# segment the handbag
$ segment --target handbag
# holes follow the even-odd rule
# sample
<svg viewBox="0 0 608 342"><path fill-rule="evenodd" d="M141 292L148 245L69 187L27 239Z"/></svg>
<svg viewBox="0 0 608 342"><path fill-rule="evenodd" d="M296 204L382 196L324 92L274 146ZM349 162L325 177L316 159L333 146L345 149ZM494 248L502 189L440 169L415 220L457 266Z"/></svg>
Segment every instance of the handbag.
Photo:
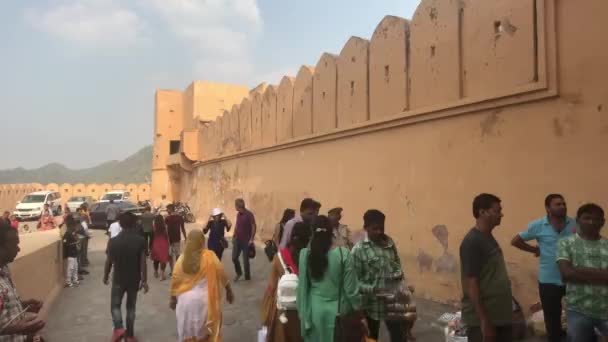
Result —
<svg viewBox="0 0 608 342"><path fill-rule="evenodd" d="M334 336L334 342L353 342L362 341L366 338L365 330L362 322L361 321L362 317L358 313L352 312L344 315L341 311L341 301L344 278L344 268L345 268L342 250L343 249L339 248L341 260L341 273L338 292L338 309L335 321Z"/></svg>
<svg viewBox="0 0 608 342"><path fill-rule="evenodd" d="M255 243L254 245L253 243L249 245L249 257L250 259L254 259L256 256L256 252Z"/></svg>
<svg viewBox="0 0 608 342"><path fill-rule="evenodd" d="M222 237L220 240L220 244L223 249L227 249L229 246L228 242L225 237Z"/></svg>
<svg viewBox="0 0 608 342"><path fill-rule="evenodd" d="M275 242L272 240L267 240L265 243L264 251L270 262L271 261L272 262L274 255L276 255L278 253L278 249Z"/></svg>

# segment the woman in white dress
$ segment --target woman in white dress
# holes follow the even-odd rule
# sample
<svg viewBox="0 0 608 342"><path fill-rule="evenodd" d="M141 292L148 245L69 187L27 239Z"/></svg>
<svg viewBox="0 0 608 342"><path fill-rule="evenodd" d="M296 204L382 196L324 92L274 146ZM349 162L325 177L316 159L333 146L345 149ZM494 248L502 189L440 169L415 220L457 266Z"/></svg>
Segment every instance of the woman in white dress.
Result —
<svg viewBox="0 0 608 342"><path fill-rule="evenodd" d="M205 248L205 238L202 230L193 230L188 235L185 250L178 260L173 270L171 286L171 298L170 305L176 312L179 342L221 342L222 308L222 291L226 291L226 298L229 303L233 302L234 296L222 265L215 253Z"/></svg>

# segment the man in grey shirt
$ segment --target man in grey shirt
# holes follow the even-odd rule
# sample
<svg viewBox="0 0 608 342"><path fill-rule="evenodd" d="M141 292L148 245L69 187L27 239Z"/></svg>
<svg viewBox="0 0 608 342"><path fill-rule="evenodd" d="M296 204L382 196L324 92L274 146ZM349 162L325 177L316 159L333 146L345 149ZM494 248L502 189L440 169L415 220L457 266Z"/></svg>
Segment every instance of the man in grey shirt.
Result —
<svg viewBox="0 0 608 342"><path fill-rule="evenodd" d="M143 234L146 241L147 251L148 256L152 246L153 228L153 223L156 216L151 212L151 208L149 206L145 208L144 213L140 216L140 220Z"/></svg>
<svg viewBox="0 0 608 342"><path fill-rule="evenodd" d="M112 198L109 202L108 206L106 208L106 214L107 224L108 228L113 223L117 221L120 214L120 207L116 204L115 203L113 199Z"/></svg>
<svg viewBox="0 0 608 342"><path fill-rule="evenodd" d="M304 222L310 225L317 216L318 216L321 205L320 203L311 198L306 198L301 202L300 209L300 214L287 222L285 225L282 237L279 248L287 248L289 242L291 238L292 231L296 223Z"/></svg>

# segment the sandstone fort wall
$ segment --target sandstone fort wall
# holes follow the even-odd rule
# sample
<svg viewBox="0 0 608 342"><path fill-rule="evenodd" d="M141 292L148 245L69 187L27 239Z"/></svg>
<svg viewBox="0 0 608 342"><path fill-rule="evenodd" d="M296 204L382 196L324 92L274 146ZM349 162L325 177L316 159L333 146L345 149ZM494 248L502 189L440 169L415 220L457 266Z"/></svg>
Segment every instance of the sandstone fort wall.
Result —
<svg viewBox="0 0 608 342"><path fill-rule="evenodd" d="M608 47L600 43L605 31L603 13L608 13L608 2L597 0L579 2L548 0L423 0L411 20L388 16L378 26L370 39L350 37L338 55L323 53L314 68L303 66L296 76L284 76L278 85L269 85L251 92L239 103L226 105L222 120L208 121L198 133L198 159L183 158L183 151L165 157L167 163L157 165L165 174L152 181L152 187L171 197L189 202L200 217L207 217L212 207L222 207L234 219L233 199L243 197L255 213L262 238L269 237L284 208L297 208L302 197L311 196L323 203L322 213L335 206L345 207L344 220L353 230L361 229L364 210L374 207L387 213L387 233L396 239L407 275L423 295L443 301L456 301L461 295L458 258L460 241L474 223L471 211L472 198L480 192L494 193L502 197L505 217L495 234L506 257L515 295L524 305L537 300L537 259L510 246L510 239L531 221L544 215L543 199L550 192L565 194L572 217L580 204L593 200L608 209L607 189L608 105ZM166 114L157 107L156 120ZM229 121L230 128L217 128ZM261 94L261 116L258 109Z"/></svg>

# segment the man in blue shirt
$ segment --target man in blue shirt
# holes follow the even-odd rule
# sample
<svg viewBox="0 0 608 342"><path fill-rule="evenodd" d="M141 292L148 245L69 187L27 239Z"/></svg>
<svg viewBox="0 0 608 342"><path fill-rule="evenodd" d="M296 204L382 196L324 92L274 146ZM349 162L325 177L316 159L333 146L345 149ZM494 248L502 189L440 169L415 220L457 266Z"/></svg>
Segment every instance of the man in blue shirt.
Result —
<svg viewBox="0 0 608 342"><path fill-rule="evenodd" d="M544 315L545 325L549 342L559 342L565 335L561 327L562 299L565 294L565 286L562 280L556 260L558 240L576 233L577 225L575 220L567 216L567 207L563 196L559 194L549 194L545 200L546 216L529 223L527 230L516 235L512 240L512 245L524 251L532 253L539 258L539 293ZM525 241L536 240L538 245L534 247Z"/></svg>

